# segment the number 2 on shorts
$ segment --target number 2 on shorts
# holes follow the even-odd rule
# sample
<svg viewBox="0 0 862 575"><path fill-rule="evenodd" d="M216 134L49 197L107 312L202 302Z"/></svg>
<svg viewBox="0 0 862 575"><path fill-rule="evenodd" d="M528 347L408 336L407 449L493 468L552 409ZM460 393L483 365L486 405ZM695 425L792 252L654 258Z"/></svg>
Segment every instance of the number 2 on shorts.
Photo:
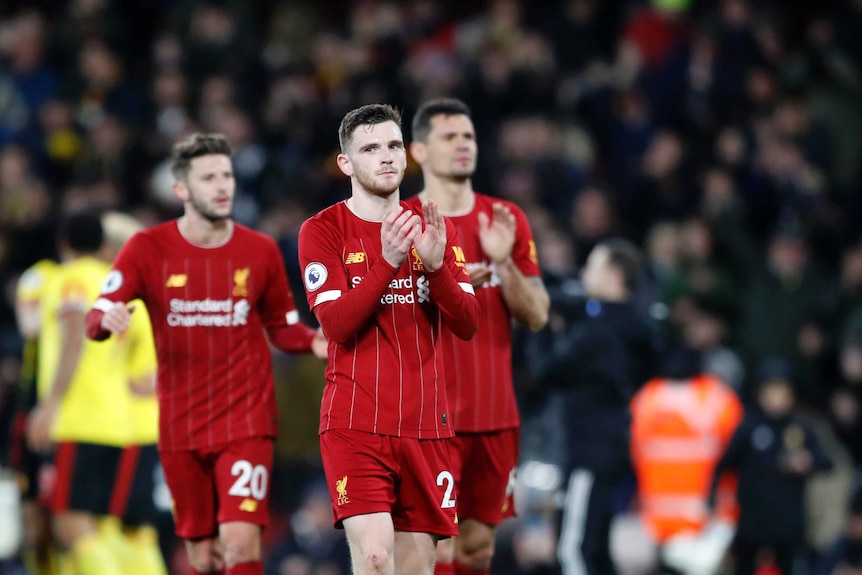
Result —
<svg viewBox="0 0 862 575"><path fill-rule="evenodd" d="M442 509L454 508L456 503L454 498L451 496L454 489L454 478L451 472L443 470L439 473L436 480L437 486L443 486L445 482L446 487L441 506Z"/></svg>

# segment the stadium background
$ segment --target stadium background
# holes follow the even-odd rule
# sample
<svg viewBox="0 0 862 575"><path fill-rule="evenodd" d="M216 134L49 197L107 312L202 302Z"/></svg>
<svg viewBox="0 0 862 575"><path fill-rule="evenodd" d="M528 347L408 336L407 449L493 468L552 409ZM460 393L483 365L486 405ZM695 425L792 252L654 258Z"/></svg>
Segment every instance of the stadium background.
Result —
<svg viewBox="0 0 862 575"><path fill-rule="evenodd" d="M84 206L121 209L150 224L178 215L164 159L173 141L194 130L223 131L235 146L236 219L278 237L291 277L296 281L296 233L304 218L347 195L347 183L335 166L337 124L346 111L363 103L388 102L403 110L407 127L413 111L425 98L453 95L472 107L481 152L475 189L517 201L531 220L546 281L557 286L573 281L591 246L603 238L621 234L638 242L648 255L649 275L638 296L643 308L708 355L708 367L747 397L758 364L779 356L791 364L803 411L821 429L839 466L811 490L813 551L826 551L842 529L856 470L862 459L862 245L859 241L862 135L862 3L858 0L655 0L339 1L5 0L0 8L0 402L16 384L21 343L12 308L16 278L29 264L54 254L54 231L59 215ZM316 435L320 364L281 356L276 359L282 417L274 500L275 523L266 536L269 558L285 556L298 539L319 540L295 528L329 512L313 505L290 517L304 502L320 501ZM524 469L530 512L505 528L494 573L553 573L553 537L546 517L553 513L553 469L536 462ZM545 417L547 406L525 401L524 459L552 463L566 445ZM532 398L529 337L518 340L519 393ZM278 562L270 560L271 573L338 573ZM402 190L405 197L420 189L419 168L411 162Z"/></svg>

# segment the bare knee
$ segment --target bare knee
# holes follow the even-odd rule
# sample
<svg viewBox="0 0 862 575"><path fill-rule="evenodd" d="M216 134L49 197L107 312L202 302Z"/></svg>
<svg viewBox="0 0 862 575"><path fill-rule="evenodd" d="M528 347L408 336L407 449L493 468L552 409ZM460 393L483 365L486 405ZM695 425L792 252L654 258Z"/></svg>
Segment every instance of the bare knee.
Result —
<svg viewBox="0 0 862 575"><path fill-rule="evenodd" d="M473 570L479 571L488 568L491 564L494 553L495 528L473 521L469 526L465 525L457 539L456 545L455 558L457 562Z"/></svg>
<svg viewBox="0 0 862 575"><path fill-rule="evenodd" d="M220 527L220 542L225 565L229 567L252 561L256 561L261 558L260 527L256 525L242 522L224 523Z"/></svg>
<svg viewBox="0 0 862 575"><path fill-rule="evenodd" d="M72 511L68 511L56 515L53 519L53 528L55 537L62 547L68 550L72 550L77 542L84 537L96 534L96 524L94 519L91 514L83 512Z"/></svg>
<svg viewBox="0 0 862 575"><path fill-rule="evenodd" d="M493 540L487 544L479 545L481 546L464 547L456 551L456 561L472 570L480 571L490 567L494 553L494 549Z"/></svg>
<svg viewBox="0 0 862 575"><path fill-rule="evenodd" d="M366 573L373 575L385 573L387 569L387 566L390 561L390 552L383 546L371 545L362 550L362 559L366 568Z"/></svg>
<svg viewBox="0 0 862 575"><path fill-rule="evenodd" d="M207 538L194 541L186 541L186 549L189 562L194 569L200 573L213 573L222 569L224 564L219 547L215 538Z"/></svg>

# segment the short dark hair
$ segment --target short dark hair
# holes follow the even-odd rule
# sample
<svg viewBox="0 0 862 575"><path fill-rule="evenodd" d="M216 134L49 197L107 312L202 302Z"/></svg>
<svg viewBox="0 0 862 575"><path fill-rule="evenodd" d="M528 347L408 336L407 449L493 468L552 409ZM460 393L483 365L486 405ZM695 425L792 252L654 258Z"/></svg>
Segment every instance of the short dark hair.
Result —
<svg viewBox="0 0 862 575"><path fill-rule="evenodd" d="M190 169L191 161L198 157L209 155L222 155L231 156L232 152L231 146L224 135L216 133L201 133L197 132L178 142L173 146L170 161L170 168L172 173L177 180L185 180Z"/></svg>
<svg viewBox="0 0 862 575"><path fill-rule="evenodd" d="M635 288L640 281L643 273L643 260L642 253L635 244L628 240L621 238L611 238L600 243L599 245L605 247L608 251L608 264L620 270L626 290L630 291Z"/></svg>
<svg viewBox="0 0 862 575"><path fill-rule="evenodd" d="M466 103L456 98L438 98L426 102L421 105L416 112L413 118L412 125L412 135L413 141L426 141L431 129L431 120L434 116L441 115L449 116L454 115L462 115L471 116L470 110Z"/></svg>
<svg viewBox="0 0 862 575"><path fill-rule="evenodd" d="M342 153L345 153L349 147L353 134L357 127L364 125L374 125L383 123L387 121L392 121L396 123L400 129L402 120L401 114L397 109L390 105L386 104L368 104L353 110L347 113L342 120L338 130L339 142Z"/></svg>
<svg viewBox="0 0 862 575"><path fill-rule="evenodd" d="M92 254L98 252L102 245L104 236L100 215L94 211L89 210L71 213L62 218L59 225L57 236L59 241L67 244L74 251L81 254Z"/></svg>

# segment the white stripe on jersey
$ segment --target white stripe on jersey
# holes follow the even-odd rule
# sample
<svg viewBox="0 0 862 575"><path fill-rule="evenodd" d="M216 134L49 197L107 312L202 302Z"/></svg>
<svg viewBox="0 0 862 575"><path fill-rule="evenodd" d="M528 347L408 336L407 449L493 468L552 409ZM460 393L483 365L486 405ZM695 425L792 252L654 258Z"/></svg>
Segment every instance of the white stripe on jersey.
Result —
<svg viewBox="0 0 862 575"><path fill-rule="evenodd" d="M287 325L293 325L299 323L299 315L298 311L294 310L286 313L285 318Z"/></svg>
<svg viewBox="0 0 862 575"><path fill-rule="evenodd" d="M476 295L473 287L472 284L464 282L459 282L458 284L461 288L464 291L470 294Z"/></svg>
<svg viewBox="0 0 862 575"><path fill-rule="evenodd" d="M337 300L342 294L341 290L330 290L319 293L317 296L314 303L314 307L323 303Z"/></svg>

